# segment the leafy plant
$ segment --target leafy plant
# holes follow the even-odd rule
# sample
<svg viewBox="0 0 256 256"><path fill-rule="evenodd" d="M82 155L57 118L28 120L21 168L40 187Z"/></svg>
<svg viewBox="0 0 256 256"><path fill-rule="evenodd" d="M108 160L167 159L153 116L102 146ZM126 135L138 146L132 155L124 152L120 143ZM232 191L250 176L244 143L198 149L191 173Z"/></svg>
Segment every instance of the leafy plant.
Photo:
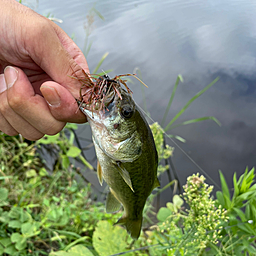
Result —
<svg viewBox="0 0 256 256"><path fill-rule="evenodd" d="M68 249L70 244L74 246L79 242L92 247L91 238L94 230L99 220L102 219L108 220L112 223L116 222L119 215L106 214L102 203L93 200L90 184L86 185L80 178L80 182L76 181L75 176L77 172L69 160L69 153L74 146L69 143L74 140L68 131L64 131L59 135L57 144L59 148L60 156L56 161L53 172L48 174L36 150L38 146L39 142L35 143L24 142L20 145L19 137L11 137L0 133L0 138L3 142L0 148L4 154L0 154L0 255L48 255L51 250ZM21 168L18 172L10 163L10 162ZM52 140L47 138L43 142L52 144ZM66 155L69 161L63 161L62 155Z"/></svg>
<svg viewBox="0 0 256 256"><path fill-rule="evenodd" d="M249 172L247 167L245 173L238 178L237 180L236 173L234 173L233 180L233 196L231 197L229 188L228 187L223 174L222 174L220 170L220 176L222 191L218 191L216 194L218 201L219 205L226 208L228 213L229 221L223 225L223 230L222 234L224 238L221 242L220 248L212 247L219 253L235 253L235 255L256 255L256 244L255 240L256 234L256 189L254 167Z"/></svg>

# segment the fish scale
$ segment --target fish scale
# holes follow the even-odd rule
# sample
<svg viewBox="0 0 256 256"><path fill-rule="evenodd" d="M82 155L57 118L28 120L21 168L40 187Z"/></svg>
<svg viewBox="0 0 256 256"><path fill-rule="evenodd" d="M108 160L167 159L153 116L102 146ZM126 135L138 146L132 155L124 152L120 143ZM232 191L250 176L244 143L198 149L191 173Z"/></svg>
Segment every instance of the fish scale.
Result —
<svg viewBox="0 0 256 256"><path fill-rule="evenodd" d="M104 179L108 185L110 190L106 202L106 208L107 212L114 212L119 210L123 205L124 211L122 216L116 224L124 225L133 239L138 239L141 229L143 211L147 198L155 187L159 186L159 182L157 178L158 157L152 133L144 117L135 104L130 93L126 91L120 86L118 90L120 94L115 93L114 89L110 91L108 95L110 99L104 107L99 109L95 109L88 104L78 102L81 110L86 116L91 127L94 145L98 161L97 170L98 177L101 185Z"/></svg>

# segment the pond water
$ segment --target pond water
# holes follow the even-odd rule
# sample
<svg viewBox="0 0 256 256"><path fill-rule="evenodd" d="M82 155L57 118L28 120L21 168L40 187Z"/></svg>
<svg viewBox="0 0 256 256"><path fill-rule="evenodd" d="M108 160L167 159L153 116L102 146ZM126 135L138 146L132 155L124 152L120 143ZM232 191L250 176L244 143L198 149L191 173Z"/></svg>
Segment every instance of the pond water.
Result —
<svg viewBox="0 0 256 256"><path fill-rule="evenodd" d="M195 101L177 121L180 122L205 116L214 116L222 123L221 128L211 120L176 128L169 133L186 138L186 143L176 142L215 182L219 183L219 168L224 173L231 187L232 176L234 172L241 174L246 166L253 167L255 163L256 141L256 47L256 2L247 0L202 0L122 1L105 0L95 1L39 0L39 2L26 2L42 15L50 14L64 22L60 25L68 35L72 36L79 47L83 50L85 42L85 30L86 16L93 7L105 18L101 20L96 14L89 40L93 43L87 58L91 72L104 54L109 53L101 68L105 70L113 69L109 76L119 74L132 73L134 69L139 69L143 80L150 88L144 90L147 109L150 113L153 120L161 122L164 112L169 100L177 75L182 74L185 83L180 84L167 119L171 120L190 98L219 76L220 80L204 94ZM169 139L168 144L175 147L173 160L182 184L184 184L188 175L198 172L205 174ZM141 85L137 82L130 85L136 101L140 106L144 107ZM207 179L208 183L213 184L212 179ZM88 127L83 132L87 133ZM167 191L164 197L168 197Z"/></svg>

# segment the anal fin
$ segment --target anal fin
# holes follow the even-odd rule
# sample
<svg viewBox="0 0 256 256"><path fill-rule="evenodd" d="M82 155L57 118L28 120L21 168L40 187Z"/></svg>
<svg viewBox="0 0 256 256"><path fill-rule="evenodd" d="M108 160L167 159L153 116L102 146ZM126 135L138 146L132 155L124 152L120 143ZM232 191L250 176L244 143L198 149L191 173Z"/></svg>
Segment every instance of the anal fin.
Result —
<svg viewBox="0 0 256 256"><path fill-rule="evenodd" d="M107 196L106 203L106 212L109 213L113 213L119 211L121 207L121 203L117 200L113 193L112 189L111 188Z"/></svg>

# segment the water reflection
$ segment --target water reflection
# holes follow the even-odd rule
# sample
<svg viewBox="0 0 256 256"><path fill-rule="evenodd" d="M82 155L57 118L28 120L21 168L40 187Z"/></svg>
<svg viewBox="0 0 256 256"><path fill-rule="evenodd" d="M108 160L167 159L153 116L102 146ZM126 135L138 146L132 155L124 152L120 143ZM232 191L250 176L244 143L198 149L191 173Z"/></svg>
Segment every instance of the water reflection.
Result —
<svg viewBox="0 0 256 256"><path fill-rule="evenodd" d="M83 27L87 12L94 6L105 17L105 21L95 18L94 29L90 38L93 42L88 58L89 65L92 70L105 52L110 52L102 66L103 70L114 69L112 75L132 72L137 66L140 70L143 80L150 87L145 93L148 109L153 119L160 122L169 99L177 75L182 74L185 81L178 89L169 117L170 120L189 99L216 77L220 75L220 81L192 105L180 119L180 121L205 116L214 116L222 122L221 128L211 121L205 122L175 129L173 133L186 138L187 144L178 143L213 179L218 181L218 170L221 169L227 177L230 185L233 172L241 173L247 164L250 167L255 165L256 139L255 99L256 41L256 3L248 0L224 1L209 0L185 1L128 1L74 1L45 1L39 1L37 11L43 14L50 13L64 21L60 26L70 35L74 34L76 42L81 49L84 45L85 35ZM188 175L199 171L197 167L188 160L176 146L174 161L183 185ZM134 97L138 104L143 105L143 101L140 87L137 83L131 86L134 93Z"/></svg>

